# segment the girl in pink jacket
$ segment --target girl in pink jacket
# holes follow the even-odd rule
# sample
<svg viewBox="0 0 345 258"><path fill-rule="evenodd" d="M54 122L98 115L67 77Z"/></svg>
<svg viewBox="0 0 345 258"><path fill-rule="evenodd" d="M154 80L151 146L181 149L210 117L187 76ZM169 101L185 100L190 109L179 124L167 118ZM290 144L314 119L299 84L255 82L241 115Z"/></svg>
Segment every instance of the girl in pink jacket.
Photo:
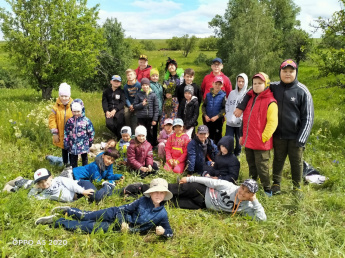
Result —
<svg viewBox="0 0 345 258"><path fill-rule="evenodd" d="M184 170L187 157L187 146L190 140L187 134L183 133L184 125L182 119L176 118L173 122L173 128L174 132L168 139L165 148L166 155L166 159L167 163L164 167L167 171L172 171L176 173L182 174Z"/></svg>

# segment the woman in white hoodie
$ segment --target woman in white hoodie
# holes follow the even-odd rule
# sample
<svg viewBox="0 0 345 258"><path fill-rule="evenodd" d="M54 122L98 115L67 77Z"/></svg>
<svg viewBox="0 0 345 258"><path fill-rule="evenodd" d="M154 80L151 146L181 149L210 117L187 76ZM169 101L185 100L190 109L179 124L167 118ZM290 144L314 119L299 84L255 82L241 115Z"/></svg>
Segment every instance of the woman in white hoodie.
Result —
<svg viewBox="0 0 345 258"><path fill-rule="evenodd" d="M241 152L241 146L239 142L239 135L240 129L242 125L242 116L238 118L233 114L238 102L241 100L247 91L248 82L248 78L246 74L244 73L240 73L236 78L236 86L235 90L231 91L228 97L225 108L226 110L226 133L225 135L234 137L236 144L234 151L235 156L239 156Z"/></svg>

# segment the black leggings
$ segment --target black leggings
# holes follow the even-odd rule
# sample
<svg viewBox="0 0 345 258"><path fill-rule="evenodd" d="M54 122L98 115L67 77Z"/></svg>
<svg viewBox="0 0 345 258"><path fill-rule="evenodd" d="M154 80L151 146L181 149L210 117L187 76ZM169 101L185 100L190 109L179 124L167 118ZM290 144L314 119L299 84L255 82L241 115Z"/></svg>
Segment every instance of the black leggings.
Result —
<svg viewBox="0 0 345 258"><path fill-rule="evenodd" d="M72 167L73 168L78 167L78 155L69 154L70 160L70 164ZM88 153L83 153L82 155L81 153L82 161L82 166L84 166L88 164Z"/></svg>

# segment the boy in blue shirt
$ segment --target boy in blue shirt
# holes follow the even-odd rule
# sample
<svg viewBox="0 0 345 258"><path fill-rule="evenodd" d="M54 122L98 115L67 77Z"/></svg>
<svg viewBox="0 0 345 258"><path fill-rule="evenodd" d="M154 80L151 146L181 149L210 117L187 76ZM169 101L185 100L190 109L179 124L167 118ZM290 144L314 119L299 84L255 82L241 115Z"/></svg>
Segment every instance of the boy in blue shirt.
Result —
<svg viewBox="0 0 345 258"><path fill-rule="evenodd" d="M124 86L124 90L126 99L125 116L125 124L130 126L132 131L135 131L135 129L137 125L137 119L133 104L137 93L141 90L141 85L137 80L135 71L132 69L127 69L126 72L127 79L127 83Z"/></svg>

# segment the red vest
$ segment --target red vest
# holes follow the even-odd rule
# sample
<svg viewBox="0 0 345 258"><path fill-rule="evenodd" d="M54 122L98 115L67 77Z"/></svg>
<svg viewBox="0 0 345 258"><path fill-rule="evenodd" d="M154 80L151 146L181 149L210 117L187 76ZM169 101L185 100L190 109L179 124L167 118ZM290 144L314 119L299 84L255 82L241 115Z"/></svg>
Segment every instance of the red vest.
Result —
<svg viewBox="0 0 345 258"><path fill-rule="evenodd" d="M269 150L273 148L273 141L272 136L268 141L264 143L262 141L262 134L266 126L267 122L267 112L269 104L276 101L272 93L268 87L263 92L257 95L251 89L247 94L251 96L249 101L243 114L243 145L247 148L255 150Z"/></svg>

